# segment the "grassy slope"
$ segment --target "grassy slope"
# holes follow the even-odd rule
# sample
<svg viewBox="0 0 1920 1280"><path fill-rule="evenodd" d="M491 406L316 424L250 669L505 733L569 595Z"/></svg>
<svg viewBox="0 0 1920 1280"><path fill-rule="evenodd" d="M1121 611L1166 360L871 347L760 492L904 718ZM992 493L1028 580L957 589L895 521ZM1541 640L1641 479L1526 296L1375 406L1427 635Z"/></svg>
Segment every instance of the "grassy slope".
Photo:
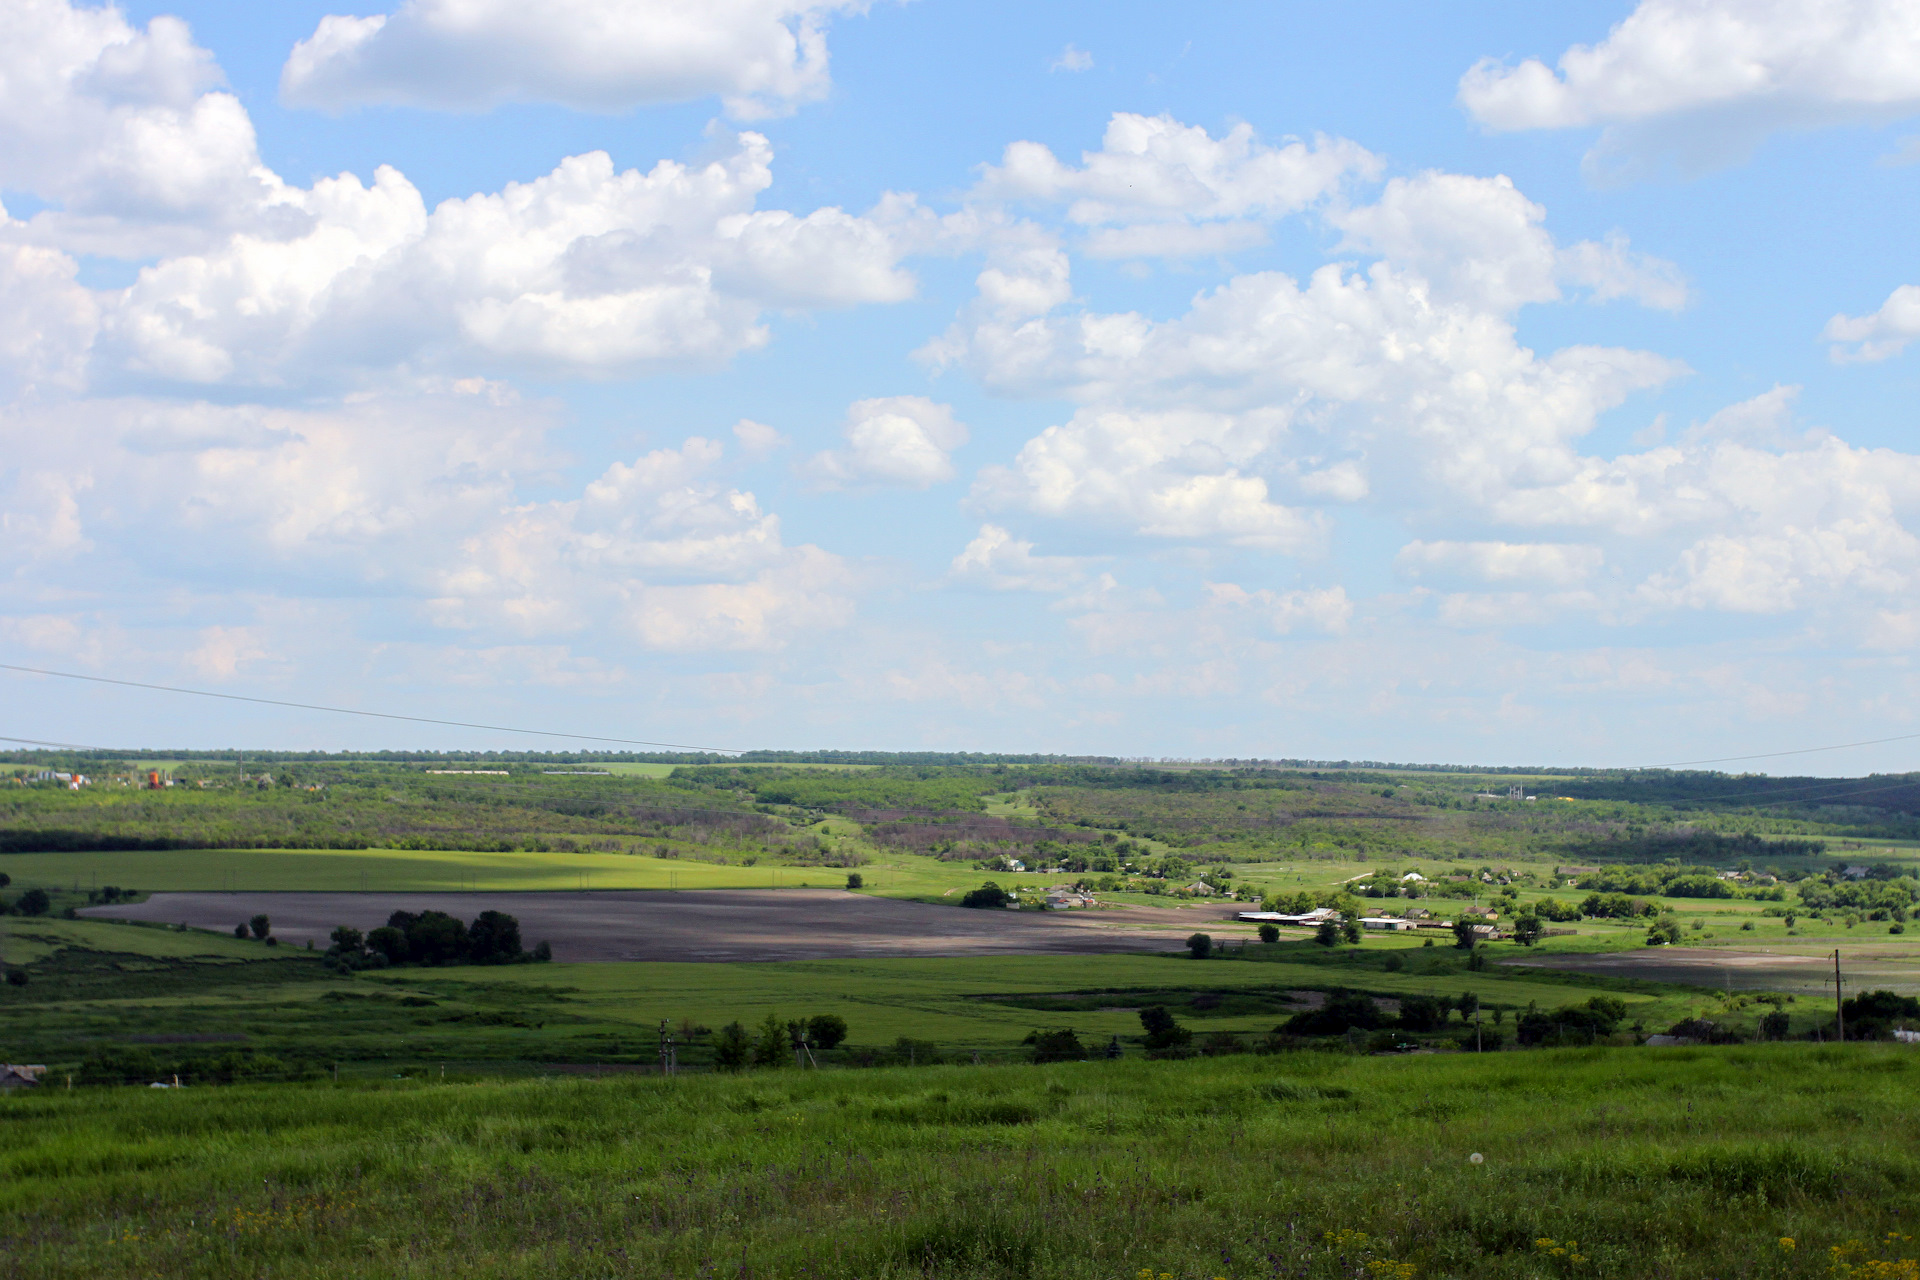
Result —
<svg viewBox="0 0 1920 1280"><path fill-rule="evenodd" d="M1169 955L855 960L745 964L596 964L389 970L345 978L324 974L308 955L222 937L89 922L14 922L16 944L41 947L27 988L0 988L10 1054L70 1068L95 1046L139 1035L209 1033L243 1036L248 1047L286 1059L390 1073L394 1065L452 1062L514 1070L517 1062L650 1062L660 1019L706 1025L836 1013L848 1020L852 1047L885 1047L901 1036L932 1042L947 1054L1005 1056L1035 1027L1071 1026L1091 1042L1121 1034L1137 1054L1138 1006L1166 1000L1195 1031L1265 1032L1287 1016L1286 992L1348 986L1384 995L1477 993L1488 1008L1554 1007L1587 999L1596 985L1558 975L1497 967L1472 973L1448 949L1399 949L1383 944L1331 954L1297 942L1264 950L1266 961L1194 961ZM1637 1020L1655 1029L1699 1012L1723 1017L1714 996L1684 989L1613 983ZM1257 993L1262 1008L1237 1014L1192 1008L1170 992ZM1092 1009L1057 1011L1006 1003L994 997L1112 991ZM1398 973L1382 967L1395 954L1406 962ZM1809 1002L1796 1019L1820 1016Z"/></svg>
<svg viewBox="0 0 1920 1280"><path fill-rule="evenodd" d="M1829 1247L1881 1240L1862 1256L1912 1258L1908 1227L1920 1179L1907 1112L1917 1069L1911 1052L1887 1046L1780 1046L1716 1052L1550 1051L1528 1056L1360 1059L1318 1054L1211 1060L586 1081L45 1093L0 1099L0 1275L50 1280L164 1276L309 1278L594 1276L1033 1277L1475 1276L1827 1276Z"/></svg>

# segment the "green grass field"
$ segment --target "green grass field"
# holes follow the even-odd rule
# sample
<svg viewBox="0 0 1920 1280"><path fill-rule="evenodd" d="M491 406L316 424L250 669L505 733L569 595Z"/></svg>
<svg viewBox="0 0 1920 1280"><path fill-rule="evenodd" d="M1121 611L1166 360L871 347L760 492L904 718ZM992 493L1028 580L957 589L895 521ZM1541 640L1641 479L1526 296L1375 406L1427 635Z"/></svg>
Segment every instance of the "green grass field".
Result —
<svg viewBox="0 0 1920 1280"><path fill-rule="evenodd" d="M1721 1051L1563 1050L1499 1057L1356 1058L1322 1052L1204 1060L515 1082L395 1082L189 1090L29 1091L0 1099L0 1275L51 1280L168 1276L273 1278L582 1277L1046 1278L1104 1280L1300 1277L1898 1277L1912 1275L1920 1163L1905 1120L1917 1073L1913 1053L1899 1047L1794 1045Z"/></svg>

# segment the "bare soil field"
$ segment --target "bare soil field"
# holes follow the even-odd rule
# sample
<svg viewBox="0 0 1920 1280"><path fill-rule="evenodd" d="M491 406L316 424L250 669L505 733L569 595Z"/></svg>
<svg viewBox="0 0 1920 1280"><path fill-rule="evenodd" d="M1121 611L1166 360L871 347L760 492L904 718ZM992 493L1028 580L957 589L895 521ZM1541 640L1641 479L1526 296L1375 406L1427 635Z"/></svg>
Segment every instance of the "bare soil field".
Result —
<svg viewBox="0 0 1920 1280"><path fill-rule="evenodd" d="M1123 913L1016 912L951 908L824 889L780 890L407 893L221 892L155 893L144 903L83 909L82 917L176 923L225 931L257 914L267 914L281 945L326 947L332 928L343 924L366 930L382 925L395 910L439 910L468 921L484 910L500 910L518 918L525 946L546 940L560 961L758 961L869 957L1016 954L1087 954L1165 950L1180 945L1179 928L1222 928L1206 913L1143 910Z"/></svg>
<svg viewBox="0 0 1920 1280"><path fill-rule="evenodd" d="M1627 952L1554 956L1505 963L1514 967L1531 967L1738 990L1764 990L1808 994L1832 994L1833 959L1831 951L1743 950L1668 946ZM1886 988L1908 993L1920 992L1920 955L1909 947L1881 946L1842 947L1841 962L1844 986L1848 995L1871 988Z"/></svg>

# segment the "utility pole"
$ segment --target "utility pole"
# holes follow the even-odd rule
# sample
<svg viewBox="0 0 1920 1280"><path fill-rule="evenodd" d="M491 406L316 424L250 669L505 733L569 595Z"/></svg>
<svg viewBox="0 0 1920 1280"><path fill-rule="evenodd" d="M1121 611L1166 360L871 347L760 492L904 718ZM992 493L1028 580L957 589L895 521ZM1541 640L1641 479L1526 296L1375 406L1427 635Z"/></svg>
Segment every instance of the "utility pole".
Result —
<svg viewBox="0 0 1920 1280"><path fill-rule="evenodd" d="M1837 947L1833 954L1834 962L1834 977L1835 985L1837 1038L1844 1045L1844 1014L1842 1002L1842 980L1840 962L1840 952Z"/></svg>

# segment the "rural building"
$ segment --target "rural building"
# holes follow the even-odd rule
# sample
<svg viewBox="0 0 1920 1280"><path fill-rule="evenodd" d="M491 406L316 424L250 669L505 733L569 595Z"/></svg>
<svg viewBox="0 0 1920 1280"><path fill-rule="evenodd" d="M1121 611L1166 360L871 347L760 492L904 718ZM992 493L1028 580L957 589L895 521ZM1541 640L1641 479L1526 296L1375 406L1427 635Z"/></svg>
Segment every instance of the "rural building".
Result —
<svg viewBox="0 0 1920 1280"><path fill-rule="evenodd" d="M1427 879L1417 871L1411 871L1400 877L1401 883L1412 883L1423 882Z"/></svg>
<svg viewBox="0 0 1920 1280"><path fill-rule="evenodd" d="M1361 922L1363 928L1371 930L1394 931L1407 931L1418 928L1412 921L1396 917L1362 917Z"/></svg>
<svg viewBox="0 0 1920 1280"><path fill-rule="evenodd" d="M9 1091L20 1088L40 1086L41 1078L47 1069L44 1064L0 1064L0 1090Z"/></svg>
<svg viewBox="0 0 1920 1280"><path fill-rule="evenodd" d="M1498 910L1492 907L1469 906L1462 909L1461 914L1466 917L1472 917L1487 920L1497 919L1499 914Z"/></svg>
<svg viewBox="0 0 1920 1280"><path fill-rule="evenodd" d="M1296 927L1316 927L1323 922L1330 920L1340 922L1343 918L1338 912L1322 907L1306 913L1293 914L1263 911L1246 911L1236 913L1236 919L1244 922L1265 923Z"/></svg>
<svg viewBox="0 0 1920 1280"><path fill-rule="evenodd" d="M1186 891L1197 896L1214 896L1217 891L1210 885L1203 881L1196 881L1184 887Z"/></svg>
<svg viewBox="0 0 1920 1280"><path fill-rule="evenodd" d="M1402 912L1405 918L1411 920L1425 920L1431 918L1431 913L1427 908L1411 907Z"/></svg>

